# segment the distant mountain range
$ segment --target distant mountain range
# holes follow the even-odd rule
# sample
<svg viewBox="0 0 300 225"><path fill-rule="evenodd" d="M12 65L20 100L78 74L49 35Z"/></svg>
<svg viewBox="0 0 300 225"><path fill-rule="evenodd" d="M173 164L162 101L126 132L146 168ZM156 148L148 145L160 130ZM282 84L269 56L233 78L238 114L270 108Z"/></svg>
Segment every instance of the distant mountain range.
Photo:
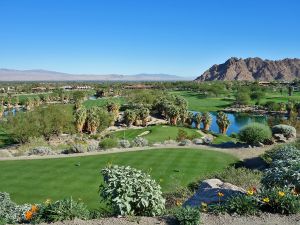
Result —
<svg viewBox="0 0 300 225"><path fill-rule="evenodd" d="M255 57L257 58L248 58L244 59L232 58L228 59L225 63L216 65L214 65L195 80L198 81L229 80L239 80L256 81L254 80L263 81L269 81L280 80L289 81L293 80L297 78L300 79L300 59L289 59L289 58L281 60L265 60Z"/></svg>
<svg viewBox="0 0 300 225"><path fill-rule="evenodd" d="M112 74L104 75L82 74L71 74L52 71L42 70L20 70L4 69L0 69L0 81L167 81L188 80L192 80L192 78L180 77L180 76L164 74L147 74L145 73L133 75L128 75Z"/></svg>

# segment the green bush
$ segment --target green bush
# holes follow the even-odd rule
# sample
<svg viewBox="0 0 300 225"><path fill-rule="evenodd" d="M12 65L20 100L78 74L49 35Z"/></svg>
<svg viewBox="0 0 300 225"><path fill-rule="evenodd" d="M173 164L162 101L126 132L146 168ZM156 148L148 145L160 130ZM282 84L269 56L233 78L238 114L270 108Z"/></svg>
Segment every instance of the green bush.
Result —
<svg viewBox="0 0 300 225"><path fill-rule="evenodd" d="M58 221L71 220L75 219L76 218L85 220L89 219L89 211L85 205L81 202L74 201L72 198L67 198L62 200L56 201L52 203L50 202L39 205L38 204L39 209L37 214L34 220L36 223L45 222L49 223Z"/></svg>
<svg viewBox="0 0 300 225"><path fill-rule="evenodd" d="M165 207L165 201L162 196L161 187L148 175L139 170L130 167L120 166L115 165L102 169L101 172L104 178L104 184L100 186L100 195L114 210L116 214L121 215L153 216L160 215L163 211Z"/></svg>
<svg viewBox="0 0 300 225"><path fill-rule="evenodd" d="M273 188L269 189L266 189L262 190L260 194L259 194L262 201L262 207L261 205L262 210L269 212L275 213L286 214L295 214L300 212L300 196L294 193L294 191L286 188L285 189L277 188Z"/></svg>
<svg viewBox="0 0 300 225"><path fill-rule="evenodd" d="M225 206L227 213L231 214L246 215L254 215L258 214L259 210L259 203L257 199L257 198L252 195L236 195L229 199L225 202Z"/></svg>
<svg viewBox="0 0 300 225"><path fill-rule="evenodd" d="M111 138L104 138L106 139L101 140L99 144L99 147L102 149L109 149L113 148L118 147L118 143L117 139Z"/></svg>
<svg viewBox="0 0 300 225"><path fill-rule="evenodd" d="M181 207L183 208L179 208L176 210L174 215L175 217L178 221L180 225L199 225L200 223L200 213L199 208L185 207Z"/></svg>
<svg viewBox="0 0 300 225"><path fill-rule="evenodd" d="M270 128L266 125L258 123L252 123L248 125L247 125L240 130L239 135L239 139L243 142L245 142L251 145L256 145L261 142L261 143L265 143L266 142L272 138L272 133Z"/></svg>

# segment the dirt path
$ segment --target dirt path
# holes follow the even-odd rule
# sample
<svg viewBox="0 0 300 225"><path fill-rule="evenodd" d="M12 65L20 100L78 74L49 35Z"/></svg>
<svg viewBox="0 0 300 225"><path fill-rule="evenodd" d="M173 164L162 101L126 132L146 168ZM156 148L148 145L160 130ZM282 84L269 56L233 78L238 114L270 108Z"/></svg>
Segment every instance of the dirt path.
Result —
<svg viewBox="0 0 300 225"><path fill-rule="evenodd" d="M10 157L6 157L0 158L0 161L7 160L27 160L42 159L61 158L76 157L87 156L107 154L115 153L128 152L138 151L142 151L165 148L164 149L176 148L180 148L184 149L188 148L208 150L217 151L232 154L240 160L245 160L257 157L262 154L267 150L275 146L270 146L251 148L218 148L213 146L203 145L177 146L179 145L165 145L161 144L163 145L158 145L154 147L139 147L124 149L116 148L118 149L112 149L105 151L87 152L83 153L71 154L45 155L47 156L24 156Z"/></svg>
<svg viewBox="0 0 300 225"><path fill-rule="evenodd" d="M274 214L264 214L261 216L237 217L234 216L224 215L217 216L205 214L201 214L201 219L202 225L260 225L300 225L300 215L295 215L285 216ZM95 220L85 221L79 220L59 222L53 223L53 225L138 225L179 225L174 219L170 218L163 218L141 217L132 217L130 218L108 218Z"/></svg>

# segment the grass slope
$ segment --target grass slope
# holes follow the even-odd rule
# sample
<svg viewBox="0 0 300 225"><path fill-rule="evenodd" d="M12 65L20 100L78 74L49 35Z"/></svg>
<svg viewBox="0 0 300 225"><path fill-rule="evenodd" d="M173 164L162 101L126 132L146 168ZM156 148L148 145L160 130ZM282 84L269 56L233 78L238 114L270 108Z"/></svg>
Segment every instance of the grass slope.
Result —
<svg viewBox="0 0 300 225"><path fill-rule="evenodd" d="M196 131L196 129L192 129L183 127L167 126L168 125L161 126L163 125L159 125L155 126L151 126L146 128L140 129L130 129L122 131L118 131L113 133L116 138L123 139L132 140L139 135L146 131L149 131L150 133L146 135L141 136L146 139L151 143L160 142L167 140L176 140L178 133L178 129L182 129L187 132L189 136L201 137L201 134Z"/></svg>
<svg viewBox="0 0 300 225"><path fill-rule="evenodd" d="M13 200L19 203L29 203L42 202L49 198L55 200L71 196L75 199L79 198L91 208L95 208L99 206L99 196L97 192L102 179L100 175L100 170L110 163L121 165L129 165L150 173L153 178L161 184L164 192L171 191L177 186L185 186L189 183L200 177L213 172L222 170L230 164L236 162L236 158L231 155L219 152L205 150L187 149L160 149L158 150L151 150L134 152L118 153L103 155L53 159L29 160L4 161L0 161L0 179L1 183L0 188L0 192L4 191L10 193ZM81 166L76 166L79 162Z"/></svg>

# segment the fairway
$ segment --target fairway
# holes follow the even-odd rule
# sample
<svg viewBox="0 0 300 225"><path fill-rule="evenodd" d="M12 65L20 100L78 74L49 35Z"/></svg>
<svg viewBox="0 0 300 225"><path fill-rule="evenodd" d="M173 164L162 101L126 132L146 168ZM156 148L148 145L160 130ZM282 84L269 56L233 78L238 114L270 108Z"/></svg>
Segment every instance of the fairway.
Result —
<svg viewBox="0 0 300 225"><path fill-rule="evenodd" d="M136 137L147 131L149 131L149 133L145 135L141 136L144 138L148 140L150 144L166 141L164 140L176 140L178 133L179 129L186 131L187 135L192 136L196 138L200 138L202 136L201 135L196 129L192 129L183 127L179 127L163 125L158 125L156 126L151 126L146 128L140 129L130 129L121 131L117 131L113 133L114 136L120 139L125 139L131 141Z"/></svg>
<svg viewBox="0 0 300 225"><path fill-rule="evenodd" d="M19 203L35 203L42 202L49 198L53 200L71 196L75 199L81 199L91 208L95 208L100 205L97 191L102 179L100 175L100 169L104 168L109 163L121 165L128 165L142 170L151 174L154 179L161 184L164 192L172 191L179 186L185 186L191 182L202 176L213 172L222 170L230 164L235 163L237 159L231 155L214 151L194 149L157 149L155 150L143 150L135 152L117 153L101 155L52 159L30 160L0 161L0 192L4 191L10 193L13 200Z"/></svg>
<svg viewBox="0 0 300 225"><path fill-rule="evenodd" d="M90 100L87 100L83 103L85 107L90 108L94 106L103 107L101 106L106 106L108 102L113 102L117 103L121 105L123 105L126 101L124 97L113 97L115 98L109 97L111 98L101 98L93 100L89 99Z"/></svg>
<svg viewBox="0 0 300 225"><path fill-rule="evenodd" d="M196 92L188 91L173 91L175 92L171 92L171 93L179 95L186 99L188 102L188 109L192 111L204 112L209 111L214 111L221 110L229 106L233 103L233 99L225 98L212 97L202 96L204 95Z"/></svg>

